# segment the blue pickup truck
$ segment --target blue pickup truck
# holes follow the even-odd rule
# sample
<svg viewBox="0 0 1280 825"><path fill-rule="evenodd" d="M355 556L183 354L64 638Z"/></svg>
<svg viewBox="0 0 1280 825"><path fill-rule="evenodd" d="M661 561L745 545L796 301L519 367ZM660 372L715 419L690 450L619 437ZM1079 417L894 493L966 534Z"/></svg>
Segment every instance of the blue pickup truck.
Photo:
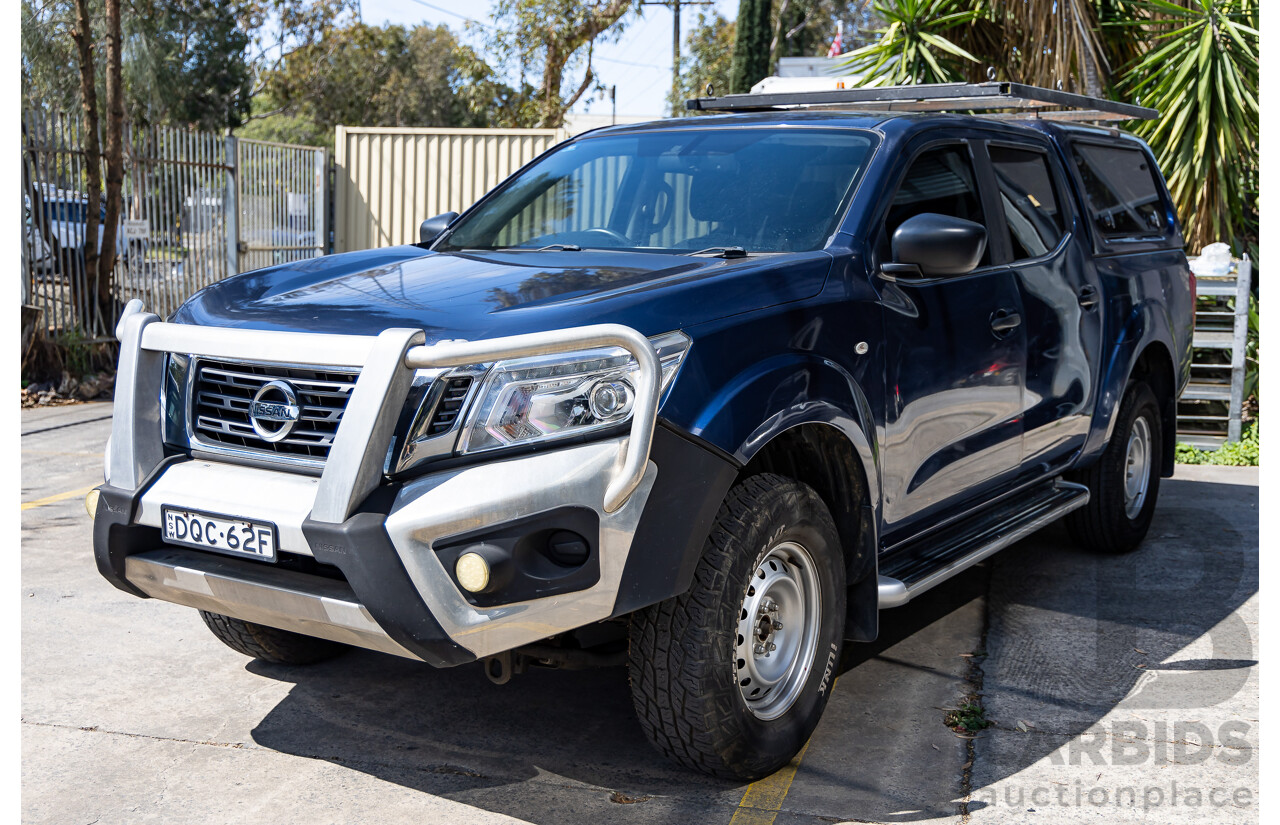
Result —
<svg viewBox="0 0 1280 825"><path fill-rule="evenodd" d="M718 776L753 780L786 764L810 736L828 699L845 642L875 639L879 610L899 605L1060 517L1082 545L1104 554L1135 550L1149 529L1161 479L1173 473L1175 401L1188 380L1194 284L1167 189L1148 146L1116 130L1071 124L1039 112L1025 119L930 112L816 111L759 101L737 112L600 129L559 144L464 211L423 221L421 243L289 263L235 276L199 292L166 321L132 303L120 324L121 356L105 484L92 494L99 570L122 591L196 607L217 638L248 656L294 665L320 660L354 645L446 667L475 662L497 683L532 666L626 665L640 723L655 746L678 763Z"/></svg>

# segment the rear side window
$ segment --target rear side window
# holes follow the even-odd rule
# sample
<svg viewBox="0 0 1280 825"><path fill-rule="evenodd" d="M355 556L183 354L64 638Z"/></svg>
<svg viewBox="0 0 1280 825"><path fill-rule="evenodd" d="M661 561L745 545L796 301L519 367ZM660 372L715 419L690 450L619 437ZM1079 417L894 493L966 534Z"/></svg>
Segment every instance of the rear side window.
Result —
<svg viewBox="0 0 1280 825"><path fill-rule="evenodd" d="M1002 210L1006 219L1014 260L1041 257L1056 248L1065 233L1065 225L1055 191L1047 157L1042 152L992 145L988 149L993 166Z"/></svg>
<svg viewBox="0 0 1280 825"><path fill-rule="evenodd" d="M1138 238L1164 235L1169 222L1147 154L1137 149L1076 142L1073 146L1073 153L1088 204L1089 213L1097 232L1105 239Z"/></svg>

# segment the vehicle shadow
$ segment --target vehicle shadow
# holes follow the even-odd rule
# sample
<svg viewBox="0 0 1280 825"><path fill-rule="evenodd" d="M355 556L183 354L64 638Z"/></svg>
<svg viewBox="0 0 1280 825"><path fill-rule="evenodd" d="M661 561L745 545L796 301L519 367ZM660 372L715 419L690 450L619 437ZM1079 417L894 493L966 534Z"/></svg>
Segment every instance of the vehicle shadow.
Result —
<svg viewBox="0 0 1280 825"><path fill-rule="evenodd" d="M841 669L844 689L858 688L859 713L839 716L837 733L824 718L792 788L787 809L816 816L873 821L914 821L956 814L962 764L954 758L954 777L922 771L903 776L902 761L866 759L869 744L892 752L919 745L882 717L894 694L910 695L913 680L934 679L961 654L977 652L985 700L1002 729L1052 716L1056 732L1070 737L1086 731L1120 702L1140 700L1139 680L1168 661L1171 674L1186 680L1171 700L1196 708L1223 701L1242 685L1255 656L1239 652L1239 640L1219 639L1237 608L1257 590L1256 487L1165 480L1155 523L1141 553L1104 557L1075 548L1062 526L1053 525L903 607L883 613L878 641L847 646ZM500 687L488 682L477 664L442 671L390 656L357 651L307 669L250 663L251 671L295 686L253 731L254 742L281 752L330 761L394 783L539 823L601 822L599 807L572 802L589 790L604 804L603 788L638 797L662 797L690 813L675 820L665 807L663 821L705 821L694 811L728 810L739 803L744 785L710 779L673 766L651 748L634 717L624 668L578 671L533 670ZM981 773L987 784L1019 772L1062 745L1062 736L1025 737L1014 754ZM910 651L935 650L893 671L895 688L870 691L856 676ZM965 611L981 611L984 596L986 613L964 645L944 632ZM1209 503L1229 500L1255 516L1253 526L1224 524ZM1211 631L1216 645L1213 659L1179 661L1178 651ZM937 721L944 743L951 740L940 708L928 708L924 718ZM969 675L952 677L956 699L970 690ZM1211 687L1193 682L1200 671L1217 677ZM643 806L618 806L641 820ZM1223 674L1240 673L1235 690Z"/></svg>

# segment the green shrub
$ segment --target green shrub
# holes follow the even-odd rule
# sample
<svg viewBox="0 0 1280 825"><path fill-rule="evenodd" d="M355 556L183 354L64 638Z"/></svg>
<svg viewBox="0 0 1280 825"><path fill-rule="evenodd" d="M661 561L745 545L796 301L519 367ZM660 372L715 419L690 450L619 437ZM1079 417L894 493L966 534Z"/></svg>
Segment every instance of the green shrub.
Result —
<svg viewBox="0 0 1280 825"><path fill-rule="evenodd" d="M1199 450L1187 443L1178 443L1176 447L1175 462L1182 464L1202 464L1232 466L1259 466L1259 443L1258 426L1256 422L1249 425L1239 442L1228 442L1216 450L1210 451Z"/></svg>

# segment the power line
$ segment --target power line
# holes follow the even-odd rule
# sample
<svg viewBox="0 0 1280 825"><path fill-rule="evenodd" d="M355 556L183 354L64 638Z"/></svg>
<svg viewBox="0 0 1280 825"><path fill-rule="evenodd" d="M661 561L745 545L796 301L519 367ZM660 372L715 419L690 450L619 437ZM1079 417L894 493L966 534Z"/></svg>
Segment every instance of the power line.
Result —
<svg viewBox="0 0 1280 825"><path fill-rule="evenodd" d="M462 14L424 0L410 0L410 2L459 19L481 28L489 30L496 30L496 27L486 24ZM655 64L630 61L598 55L594 55L591 60L607 63L637 68L654 69L660 70L664 67ZM681 4L688 5L714 5L710 3L691 3L687 0L679 0L674 7L678 9ZM679 24L677 14L675 31L679 32ZM650 83L643 91L647 91L654 83ZM660 3L660 5L667 5L667 3Z"/></svg>
<svg viewBox="0 0 1280 825"><path fill-rule="evenodd" d="M641 68L662 69L663 67L656 64L633 62L596 55L592 57L594 61L598 61L618 64L628 66Z"/></svg>
<svg viewBox="0 0 1280 825"><path fill-rule="evenodd" d="M446 8L432 4L423 0L411 0L409 1L425 7L460 19L468 23L487 29L493 29L494 27Z"/></svg>

